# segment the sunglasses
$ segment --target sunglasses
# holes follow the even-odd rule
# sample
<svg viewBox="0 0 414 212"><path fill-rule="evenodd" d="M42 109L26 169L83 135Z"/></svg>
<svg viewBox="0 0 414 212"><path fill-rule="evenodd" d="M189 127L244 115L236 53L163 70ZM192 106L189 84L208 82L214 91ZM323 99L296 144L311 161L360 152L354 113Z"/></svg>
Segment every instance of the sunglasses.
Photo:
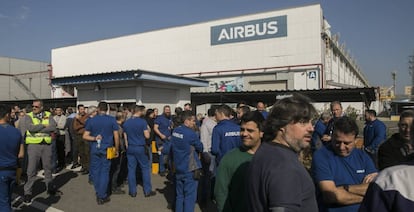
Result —
<svg viewBox="0 0 414 212"><path fill-rule="evenodd" d="M40 108L40 106L32 105L33 108Z"/></svg>

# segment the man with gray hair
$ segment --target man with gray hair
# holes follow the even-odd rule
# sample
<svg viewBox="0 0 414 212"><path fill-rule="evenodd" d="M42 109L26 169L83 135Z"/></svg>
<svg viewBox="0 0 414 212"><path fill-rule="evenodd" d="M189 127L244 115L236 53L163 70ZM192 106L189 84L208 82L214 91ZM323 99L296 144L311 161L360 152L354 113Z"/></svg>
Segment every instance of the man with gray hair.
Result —
<svg viewBox="0 0 414 212"><path fill-rule="evenodd" d="M107 115L108 105L105 101L98 104L98 114L86 122L85 130L82 138L87 141L92 142L90 151L91 157L91 164L90 168L97 199L97 204L100 205L110 201L108 192L110 167L111 163L107 158L107 148L111 147L115 147L115 157L118 157L119 143L118 125L114 117Z"/></svg>
<svg viewBox="0 0 414 212"><path fill-rule="evenodd" d="M97 107L95 106L89 106L87 109L87 113L90 119L91 118L92 118L97 115Z"/></svg>
<svg viewBox="0 0 414 212"><path fill-rule="evenodd" d="M327 127L321 139L325 145L329 144L332 138L332 134L334 130L334 122L341 117L344 116L343 109L342 105L340 101L332 101L330 105L330 109L332 114L332 118L330 120L327 125Z"/></svg>
<svg viewBox="0 0 414 212"><path fill-rule="evenodd" d="M249 166L248 173L248 199L249 211L259 212L264 211L299 211L314 212L318 211L315 193L315 187L311 177L298 158L298 154L304 149L310 147L311 138L314 129L311 120L315 116L316 111L309 99L301 95L293 95L293 96L279 100L273 106L266 120L264 129L263 142L254 155Z"/></svg>
<svg viewBox="0 0 414 212"><path fill-rule="evenodd" d="M92 184L92 180L93 178L92 173L88 170L90 170L90 145L88 141L84 140L83 139L82 148L85 154L84 155L86 158L83 166L81 170L80 169L81 174L85 175L88 174L88 183L91 184ZM88 106L90 107L86 108L86 116L88 116L88 117L85 122L85 126L89 119L91 119L97 115L98 111L96 106Z"/></svg>
<svg viewBox="0 0 414 212"><path fill-rule="evenodd" d="M332 117L330 112L326 111L322 112L319 119L316 123L314 127L314 131L312 137L312 141L311 146L313 151L317 150L317 149L321 148L322 145L327 143L323 143L322 140L321 140L325 132L329 122L330 121Z"/></svg>
<svg viewBox="0 0 414 212"><path fill-rule="evenodd" d="M66 133L64 129L65 129L67 119L65 115L63 113L62 107L56 107L55 110L55 114L53 117L55 121L57 124L57 133L55 142L56 152L53 152L53 154L57 154L57 162L58 160L57 166L52 168L55 168L54 173L58 173L63 169L65 168L65 133ZM54 162L52 163L56 165L56 161L52 161Z"/></svg>

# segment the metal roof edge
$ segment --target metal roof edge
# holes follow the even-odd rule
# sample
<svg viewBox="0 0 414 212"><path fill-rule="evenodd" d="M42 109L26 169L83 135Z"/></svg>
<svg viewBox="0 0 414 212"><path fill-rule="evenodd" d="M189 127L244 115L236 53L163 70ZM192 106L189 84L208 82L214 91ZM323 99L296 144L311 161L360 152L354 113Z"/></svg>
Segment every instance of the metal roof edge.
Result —
<svg viewBox="0 0 414 212"><path fill-rule="evenodd" d="M166 82L168 83L183 84L198 87L208 87L208 81L206 80L175 75L137 69L137 70L120 71L104 73L98 73L81 75L61 77L52 78L51 81L53 85L73 85L93 83L104 82L110 82L130 80L145 80Z"/></svg>
<svg viewBox="0 0 414 212"><path fill-rule="evenodd" d="M192 94L205 94L212 93L210 94L217 93L254 93L273 92L296 92L305 91L310 92L315 91L313 92L322 91L332 91L355 90L369 90L373 89L375 90L379 88L377 87L354 87L352 88L331 88L315 89L311 89L285 90L264 90L246 91L228 92L192 92Z"/></svg>

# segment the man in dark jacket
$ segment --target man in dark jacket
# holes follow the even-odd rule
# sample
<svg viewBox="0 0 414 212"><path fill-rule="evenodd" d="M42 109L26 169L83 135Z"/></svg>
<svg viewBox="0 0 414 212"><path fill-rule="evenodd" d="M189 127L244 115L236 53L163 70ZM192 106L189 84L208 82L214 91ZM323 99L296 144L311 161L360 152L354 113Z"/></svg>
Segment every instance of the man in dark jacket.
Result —
<svg viewBox="0 0 414 212"><path fill-rule="evenodd" d="M385 142L379 147L378 156L378 165L380 170L384 169L388 167L401 164L401 163L409 161L412 156L413 146L411 140L412 135L411 134L411 127L414 117L414 110L406 110L401 113L399 122L398 124L399 132L394 134Z"/></svg>

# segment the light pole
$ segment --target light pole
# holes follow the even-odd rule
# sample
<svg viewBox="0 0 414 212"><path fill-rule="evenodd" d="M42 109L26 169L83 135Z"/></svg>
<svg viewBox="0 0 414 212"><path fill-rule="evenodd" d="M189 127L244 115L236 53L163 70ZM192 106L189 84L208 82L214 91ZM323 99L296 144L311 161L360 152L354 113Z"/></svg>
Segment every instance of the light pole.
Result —
<svg viewBox="0 0 414 212"><path fill-rule="evenodd" d="M413 101L414 99L414 54L410 56L409 57L409 72L412 78L411 87L411 95L410 100Z"/></svg>
<svg viewBox="0 0 414 212"><path fill-rule="evenodd" d="M396 94L396 71L393 71L391 74L393 82L393 92L392 96L393 98Z"/></svg>

